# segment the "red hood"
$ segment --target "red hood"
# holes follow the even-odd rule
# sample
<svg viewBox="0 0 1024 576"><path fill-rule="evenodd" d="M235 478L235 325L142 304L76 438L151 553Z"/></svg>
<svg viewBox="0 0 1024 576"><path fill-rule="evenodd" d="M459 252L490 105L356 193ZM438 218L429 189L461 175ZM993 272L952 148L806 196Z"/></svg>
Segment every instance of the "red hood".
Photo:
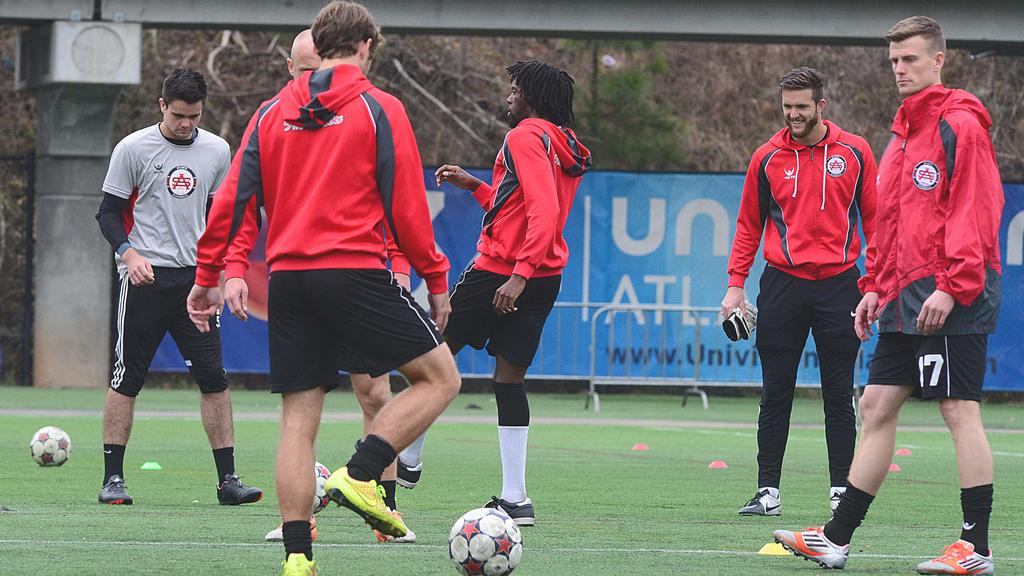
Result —
<svg viewBox="0 0 1024 576"><path fill-rule="evenodd" d="M973 94L959 89L949 89L939 84L927 88L905 99L896 114L892 127L892 132L904 138L918 127L934 123L936 118L944 117L954 112L966 112L974 115L985 130L989 129L992 123L991 117L983 105Z"/></svg>
<svg viewBox="0 0 1024 576"><path fill-rule="evenodd" d="M786 150L797 150L809 147L793 139L790 129L786 126L780 130L770 139L770 143L775 147ZM817 145L831 145L838 141L843 132L841 128L835 124L827 120L822 121L828 129L825 139Z"/></svg>
<svg viewBox="0 0 1024 576"><path fill-rule="evenodd" d="M592 166L591 152L578 139L572 129L558 126L546 120L535 118L526 118L519 123L523 126L532 124L539 127L547 134L561 164L562 170L571 176L580 176ZM567 162L570 158L575 162Z"/></svg>
<svg viewBox="0 0 1024 576"><path fill-rule="evenodd" d="M282 90L280 104L284 119L288 123L306 129L319 129L332 120L340 108L374 86L356 65L339 65L329 69L306 72L297 79L292 81Z"/></svg>

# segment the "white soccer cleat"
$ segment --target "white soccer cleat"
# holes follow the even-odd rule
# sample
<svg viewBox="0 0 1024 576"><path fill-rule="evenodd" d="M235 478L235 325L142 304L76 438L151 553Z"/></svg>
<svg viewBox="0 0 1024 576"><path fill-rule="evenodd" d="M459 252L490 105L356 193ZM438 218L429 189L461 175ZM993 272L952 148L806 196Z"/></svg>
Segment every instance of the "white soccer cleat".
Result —
<svg viewBox="0 0 1024 576"><path fill-rule="evenodd" d="M739 511L739 515L750 516L777 516L781 515L781 498L778 490L774 488L761 488Z"/></svg>
<svg viewBox="0 0 1024 576"><path fill-rule="evenodd" d="M784 530L776 530L773 534L775 541L796 555L814 561L824 568L835 569L840 569L844 568L850 549L849 545L840 546L833 543L826 538L821 527L807 529L801 532L795 532Z"/></svg>
<svg viewBox="0 0 1024 576"><path fill-rule="evenodd" d="M989 556L983 556L975 552L973 544L963 540L959 540L953 544L946 547L940 557L918 564L917 569L918 574L937 575L944 574L967 575L989 575L994 574L994 564L991 549Z"/></svg>

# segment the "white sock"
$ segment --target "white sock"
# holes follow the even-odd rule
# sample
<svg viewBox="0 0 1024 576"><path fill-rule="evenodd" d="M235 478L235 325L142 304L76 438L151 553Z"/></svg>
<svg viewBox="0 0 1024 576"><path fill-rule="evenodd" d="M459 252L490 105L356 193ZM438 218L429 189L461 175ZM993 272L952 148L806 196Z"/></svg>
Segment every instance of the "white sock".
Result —
<svg viewBox="0 0 1024 576"><path fill-rule="evenodd" d="M402 463L409 467L413 468L421 464L423 447L427 433L426 431L417 438L404 450L400 452L398 456Z"/></svg>
<svg viewBox="0 0 1024 576"><path fill-rule="evenodd" d="M778 488L770 487L759 487L758 492L762 491L767 490L769 494L772 498L778 499L780 494Z"/></svg>
<svg viewBox="0 0 1024 576"><path fill-rule="evenodd" d="M530 426L498 426L498 432L502 466L502 475L503 483L501 499L513 503L520 503L527 498L525 479L528 432Z"/></svg>
<svg viewBox="0 0 1024 576"><path fill-rule="evenodd" d="M837 492L841 494L845 494L847 487L842 487L832 486L829 493L831 498L831 495Z"/></svg>

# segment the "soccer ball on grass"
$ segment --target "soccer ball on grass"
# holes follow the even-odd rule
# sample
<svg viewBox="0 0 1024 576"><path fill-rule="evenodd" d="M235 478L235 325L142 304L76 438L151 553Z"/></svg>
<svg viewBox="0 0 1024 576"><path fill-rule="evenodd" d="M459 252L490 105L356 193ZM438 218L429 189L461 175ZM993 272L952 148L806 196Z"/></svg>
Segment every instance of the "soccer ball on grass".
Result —
<svg viewBox="0 0 1024 576"><path fill-rule="evenodd" d="M62 429L52 426L48 426L36 431L30 443L30 453L34 461L41 466L59 466L67 462L71 449L71 443L70 436Z"/></svg>
<svg viewBox="0 0 1024 576"><path fill-rule="evenodd" d="M314 468L315 474L315 489L312 513L315 515L326 507L331 502L325 490L325 484L331 475L331 471L325 466L319 462L315 462Z"/></svg>
<svg viewBox="0 0 1024 576"><path fill-rule="evenodd" d="M522 537L519 528L509 516L499 509L479 508L468 512L456 521L450 533L449 542L449 553L459 573L465 576L504 576L511 573L520 562L523 550Z"/></svg>

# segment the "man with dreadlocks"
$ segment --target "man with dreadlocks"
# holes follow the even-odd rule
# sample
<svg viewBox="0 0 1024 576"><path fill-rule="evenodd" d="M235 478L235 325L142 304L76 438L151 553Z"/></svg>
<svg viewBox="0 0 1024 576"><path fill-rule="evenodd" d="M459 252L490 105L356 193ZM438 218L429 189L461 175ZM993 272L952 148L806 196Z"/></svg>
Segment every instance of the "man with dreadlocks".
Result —
<svg viewBox="0 0 1024 576"><path fill-rule="evenodd" d="M472 193L485 211L476 258L463 273L451 294L452 313L444 336L454 354L467 344L479 350L485 346L496 362L493 385L498 414L498 432L503 474L502 497L495 497L485 506L503 509L518 525L533 525L536 519L532 502L527 496L525 483L526 453L530 414L524 387L525 375L537 351L544 323L557 297L561 282L561 273L568 260L568 248L562 233L583 173L591 166L590 153L566 125L572 122L573 79L562 69L538 61L516 62L506 69L511 81L507 117L510 128L496 159L490 186L455 165L442 165L436 172L437 183L449 182Z"/></svg>

